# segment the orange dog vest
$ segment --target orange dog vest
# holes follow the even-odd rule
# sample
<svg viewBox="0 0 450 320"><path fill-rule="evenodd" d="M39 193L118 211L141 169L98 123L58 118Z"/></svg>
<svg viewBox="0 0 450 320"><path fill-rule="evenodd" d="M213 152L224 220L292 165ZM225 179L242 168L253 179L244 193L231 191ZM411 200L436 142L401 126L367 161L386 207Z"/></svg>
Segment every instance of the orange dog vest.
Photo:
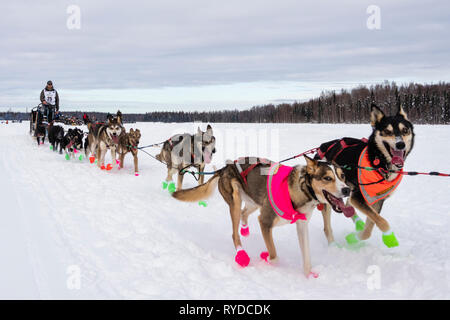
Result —
<svg viewBox="0 0 450 320"><path fill-rule="evenodd" d="M358 171L358 181L360 190L364 198L369 205L372 205L380 200L385 198L391 194L398 186L402 179L403 175L399 174L394 180L390 181L385 180L379 172L375 170L367 170L360 167L372 167L368 156L367 147L365 147L361 153L358 163L359 166ZM402 168L401 172L404 170Z"/></svg>

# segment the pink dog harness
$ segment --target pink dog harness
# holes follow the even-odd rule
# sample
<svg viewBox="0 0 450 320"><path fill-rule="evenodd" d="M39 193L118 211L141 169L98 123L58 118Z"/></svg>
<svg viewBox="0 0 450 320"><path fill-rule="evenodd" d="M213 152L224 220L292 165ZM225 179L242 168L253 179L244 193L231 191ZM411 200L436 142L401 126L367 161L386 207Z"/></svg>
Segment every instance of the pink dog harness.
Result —
<svg viewBox="0 0 450 320"><path fill-rule="evenodd" d="M295 223L298 219L307 220L305 214L297 211L293 207L289 193L288 182L288 178L293 168L291 167L275 163L270 167L267 182L267 190L270 204L277 215L284 219L289 220L291 224Z"/></svg>

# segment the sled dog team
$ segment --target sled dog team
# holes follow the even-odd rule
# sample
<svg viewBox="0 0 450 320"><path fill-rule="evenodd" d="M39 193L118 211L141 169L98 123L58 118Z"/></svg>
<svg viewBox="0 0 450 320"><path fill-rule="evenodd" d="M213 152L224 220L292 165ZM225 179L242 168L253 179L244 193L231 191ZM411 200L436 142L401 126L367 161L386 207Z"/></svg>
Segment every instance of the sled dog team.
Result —
<svg viewBox="0 0 450 320"><path fill-rule="evenodd" d="M393 117L386 115L373 103L370 116L372 132L368 139L362 139L345 137L321 144L313 158L305 155L306 165L287 166L270 160L249 156L230 161L223 167L215 171L211 178L204 184L204 174L199 175L199 186L182 190L183 170L193 166L203 173L206 164L210 163L215 152L215 140L212 127L208 125L206 131L199 130L195 133L174 135L164 142L156 159L167 166L167 176L162 185L178 200L192 202L208 199L217 188L229 208L232 230L232 240L236 250L235 261L243 268L251 262L240 238L249 236L248 216L260 209L259 223L267 251L261 253L260 258L270 263L276 262L277 254L272 232L274 227L295 223L300 248L303 259L303 271L307 277L319 275L312 269L308 231L308 223L314 209L318 208L322 213L325 237L330 245L335 241L331 225L331 210L352 218L357 230L345 238L350 245L369 238L375 225L382 231L382 240L388 248L398 246L398 242L387 220L380 215L384 202L401 182L403 165L414 144L413 126L402 106ZM138 174L137 152L140 136L139 130L130 129L127 134L122 123L122 115L119 110L115 116L108 116L107 123L94 123L85 118L89 132L84 144L85 154L102 169L110 169L115 166L114 159L122 168L126 153L131 152L134 158L135 174ZM57 145L68 154L81 147L82 132L78 129L69 129L65 136L62 127L52 126L49 130L49 139L55 151ZM111 150L112 165L104 166L106 150ZM354 208L366 215L366 222L362 221L355 212ZM174 173L178 173L177 187L173 181Z"/></svg>

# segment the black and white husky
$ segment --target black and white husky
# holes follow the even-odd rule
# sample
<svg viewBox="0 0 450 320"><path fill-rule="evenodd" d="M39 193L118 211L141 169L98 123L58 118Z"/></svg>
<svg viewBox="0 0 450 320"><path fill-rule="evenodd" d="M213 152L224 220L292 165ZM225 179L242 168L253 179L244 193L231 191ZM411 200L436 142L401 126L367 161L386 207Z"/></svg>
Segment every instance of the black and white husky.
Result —
<svg viewBox="0 0 450 320"><path fill-rule="evenodd" d="M352 138L346 138L330 141L321 145L316 158L320 158L335 162L336 164L345 168L346 179L352 187L352 193L349 199L350 204L367 216L365 224L355 215L353 219L355 223L359 222L358 233L349 234L346 239L350 243L358 242L369 238L375 224L383 233L383 242L389 247L397 246L398 242L393 233L388 222L380 214L384 202L392 193L401 181L402 175L396 172L401 170L407 157L410 153L414 145L414 137L413 124L409 121L405 110L400 106L397 113L393 116L386 116L374 103L371 108L371 125L373 130L368 140L363 140ZM333 235L330 223L330 207L326 204L323 209L324 229L329 244L334 241Z"/></svg>

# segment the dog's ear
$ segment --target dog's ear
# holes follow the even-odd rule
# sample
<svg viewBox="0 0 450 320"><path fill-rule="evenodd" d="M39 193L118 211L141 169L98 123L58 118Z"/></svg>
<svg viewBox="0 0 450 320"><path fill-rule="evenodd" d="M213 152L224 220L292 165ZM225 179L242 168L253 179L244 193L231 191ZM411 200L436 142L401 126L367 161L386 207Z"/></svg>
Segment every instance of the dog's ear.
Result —
<svg viewBox="0 0 450 320"><path fill-rule="evenodd" d="M110 123L112 121L113 117L110 113L108 113L107 118L108 122Z"/></svg>
<svg viewBox="0 0 450 320"><path fill-rule="evenodd" d="M306 161L307 166L306 169L307 173L311 175L314 174L317 165L317 161L311 158L306 155L304 155L304 157Z"/></svg>
<svg viewBox="0 0 450 320"><path fill-rule="evenodd" d="M404 109L403 110L403 106L400 104L397 114L398 115L402 116L405 120L408 120L407 115Z"/></svg>
<svg viewBox="0 0 450 320"><path fill-rule="evenodd" d="M117 113L117 117L118 123L119 121L122 125L122 114L120 110L118 110Z"/></svg>
<svg viewBox="0 0 450 320"><path fill-rule="evenodd" d="M134 133L134 129L132 128L130 128L129 133Z"/></svg>
<svg viewBox="0 0 450 320"><path fill-rule="evenodd" d="M212 136L213 134L213 130L211 126L211 125L208 124L206 132L207 134Z"/></svg>
<svg viewBox="0 0 450 320"><path fill-rule="evenodd" d="M375 104L372 104L371 106L371 110L370 119L372 127L375 127L377 123L378 123L383 119L385 115L382 110L378 108Z"/></svg>

